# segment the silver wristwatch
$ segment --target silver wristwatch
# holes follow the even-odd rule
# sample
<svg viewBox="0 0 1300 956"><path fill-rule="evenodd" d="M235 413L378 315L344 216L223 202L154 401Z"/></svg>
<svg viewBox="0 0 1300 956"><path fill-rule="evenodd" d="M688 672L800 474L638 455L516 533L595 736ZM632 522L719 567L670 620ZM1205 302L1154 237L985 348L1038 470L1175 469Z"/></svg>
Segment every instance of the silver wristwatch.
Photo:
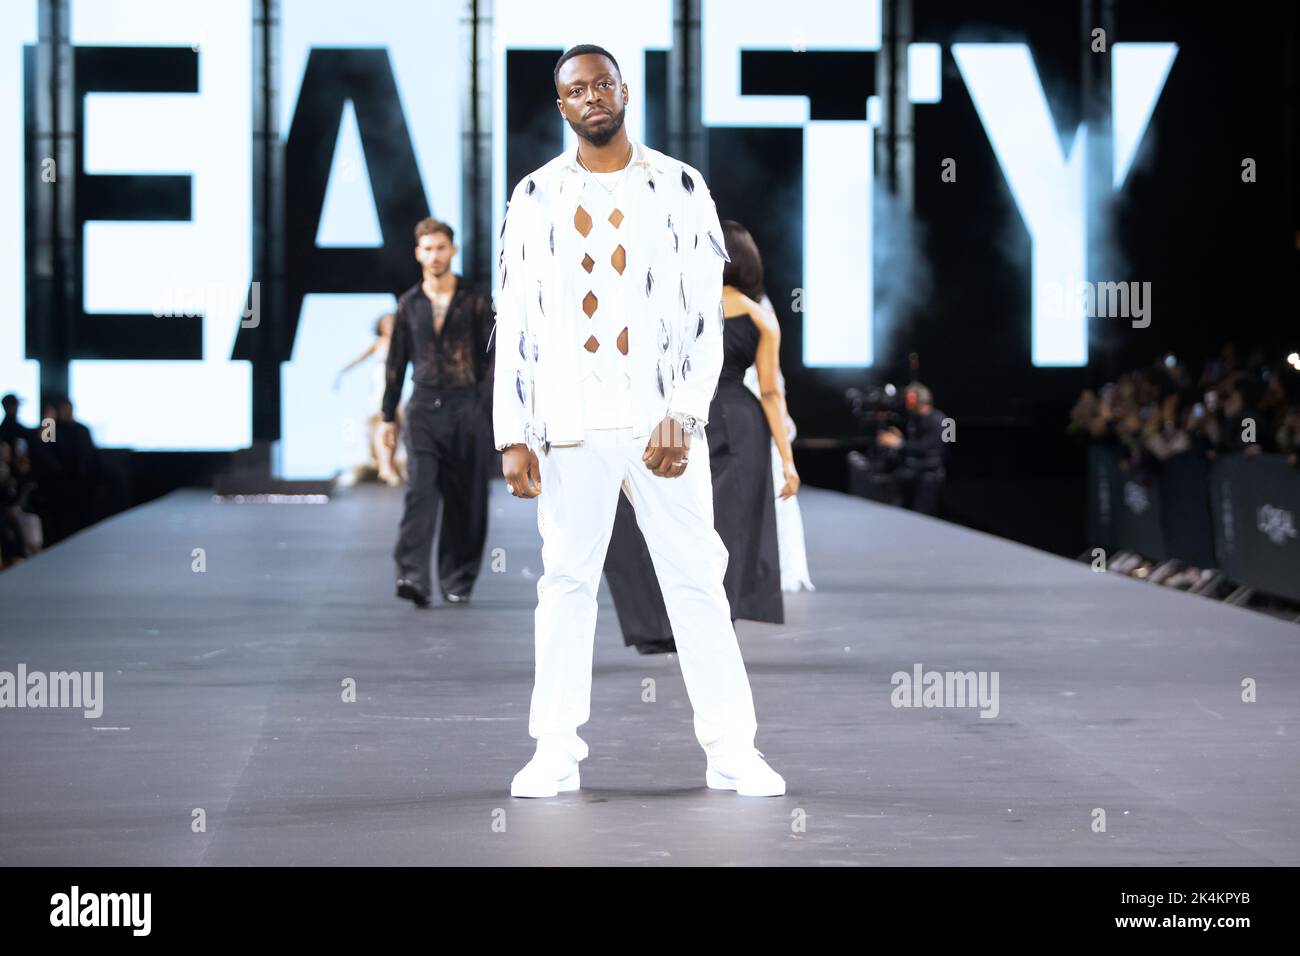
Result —
<svg viewBox="0 0 1300 956"><path fill-rule="evenodd" d="M704 427L696 416L679 412L669 412L670 417L677 421L682 425L683 429L689 432L696 438L704 438Z"/></svg>

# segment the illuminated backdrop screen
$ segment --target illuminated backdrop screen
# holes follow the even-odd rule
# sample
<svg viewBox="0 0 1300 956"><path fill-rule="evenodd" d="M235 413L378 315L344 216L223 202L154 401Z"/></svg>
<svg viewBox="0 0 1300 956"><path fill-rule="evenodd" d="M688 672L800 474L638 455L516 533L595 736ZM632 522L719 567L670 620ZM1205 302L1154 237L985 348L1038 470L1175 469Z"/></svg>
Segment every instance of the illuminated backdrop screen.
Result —
<svg viewBox="0 0 1300 956"><path fill-rule="evenodd" d="M1123 30L1103 43L1080 29L1076 4L913 3L911 33L887 58L879 0L706 0L699 25L698 113L685 120L704 132L706 173L722 216L746 223L764 251L768 292L785 327L781 359L803 436L849 430L842 387L905 376L909 352L948 410L991 417L1062 398L1099 368L1181 346L1202 351L1228 331L1268 333L1293 206L1281 132L1280 77L1267 32L1243 14L1209 29L1172 4L1121 5ZM374 322L418 276L409 229L430 212L456 226L462 250L467 240L465 146L471 40L464 2L283 0L274 38L275 136L282 150L282 231L272 236L284 268L271 303L258 310L256 192L257 0L71 0L68 34L75 56L72 168L44 155L37 131L37 2L16 2L1 49L0 124L23 133L0 157L4 309L0 309L0 386L24 397L23 421L36 425L42 377L56 367L99 444L146 450L235 450L270 431L282 477L323 477L365 457L366 421L376 406L376 368L337 378L338 370L369 347ZM628 131L666 149L674 4L653 0L619 11L587 11L580 29L557 3L499 0L487 44L488 223L498 224L514 180L575 141L555 111L549 68L561 49L594 41L615 50L632 93ZM42 294L41 216L56 216L40 191L58 184L69 201L71 264L65 288ZM1122 316L1103 314L1106 282L1134 292ZM1104 75L1103 96L1084 97L1081 77ZM1241 176L1247 159L1261 171L1253 184ZM258 378L253 361L273 363L273 375ZM487 261L470 280L489 282Z"/></svg>

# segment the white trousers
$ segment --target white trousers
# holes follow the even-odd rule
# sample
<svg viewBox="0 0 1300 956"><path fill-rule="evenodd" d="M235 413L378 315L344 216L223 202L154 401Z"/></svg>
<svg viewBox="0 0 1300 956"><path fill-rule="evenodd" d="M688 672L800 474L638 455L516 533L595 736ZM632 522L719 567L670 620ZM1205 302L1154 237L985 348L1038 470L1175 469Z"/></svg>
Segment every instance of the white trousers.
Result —
<svg viewBox="0 0 1300 956"><path fill-rule="evenodd" d="M631 428L588 429L583 445L557 446L539 457L542 490L537 500L544 572L537 585L538 601L535 616L535 683L530 706L529 734L540 742L567 750L576 760L586 759L588 747L575 731L589 719L598 589L620 493L627 493L651 556L672 627L682 674L693 710L696 739L710 757L753 749L757 722L751 691L732 622L722 579L730 556L714 527L712 486L707 441L692 438L687 470L675 479L656 476L641 459L649 437L633 438Z"/></svg>

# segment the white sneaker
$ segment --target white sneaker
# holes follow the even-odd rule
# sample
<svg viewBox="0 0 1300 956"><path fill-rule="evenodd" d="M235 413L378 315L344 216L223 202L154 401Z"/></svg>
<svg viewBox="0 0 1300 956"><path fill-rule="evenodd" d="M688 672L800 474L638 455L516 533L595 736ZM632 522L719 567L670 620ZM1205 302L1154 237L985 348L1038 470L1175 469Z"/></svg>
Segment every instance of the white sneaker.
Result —
<svg viewBox="0 0 1300 956"><path fill-rule="evenodd" d="M514 776L511 786L511 797L535 798L552 797L559 793L578 790L580 786L579 763L567 752L549 747L538 747L535 754L525 767Z"/></svg>
<svg viewBox="0 0 1300 956"><path fill-rule="evenodd" d="M786 794L785 780L766 763L761 752L755 749L750 752L716 758L709 758L706 773L706 783L709 788L731 790L745 796L778 796Z"/></svg>

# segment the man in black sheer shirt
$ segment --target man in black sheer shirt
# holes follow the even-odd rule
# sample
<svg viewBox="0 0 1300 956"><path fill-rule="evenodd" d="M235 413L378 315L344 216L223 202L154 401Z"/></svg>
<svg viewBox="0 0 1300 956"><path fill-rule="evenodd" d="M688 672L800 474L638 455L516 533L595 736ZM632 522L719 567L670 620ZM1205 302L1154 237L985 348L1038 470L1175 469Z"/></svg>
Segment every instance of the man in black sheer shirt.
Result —
<svg viewBox="0 0 1300 956"><path fill-rule="evenodd" d="M488 482L494 455L491 415L494 357L487 351L494 323L491 300L450 269L457 250L451 226L428 217L415 227L415 256L422 269L422 280L399 297L386 370L386 387L382 405L383 439L390 448L396 446L396 414L409 361L413 366L414 390L405 412L408 486L395 554L398 596L428 608L432 591L431 552L439 501L443 503L438 549L438 576L444 600L455 605L467 602L480 569L487 531Z"/></svg>

